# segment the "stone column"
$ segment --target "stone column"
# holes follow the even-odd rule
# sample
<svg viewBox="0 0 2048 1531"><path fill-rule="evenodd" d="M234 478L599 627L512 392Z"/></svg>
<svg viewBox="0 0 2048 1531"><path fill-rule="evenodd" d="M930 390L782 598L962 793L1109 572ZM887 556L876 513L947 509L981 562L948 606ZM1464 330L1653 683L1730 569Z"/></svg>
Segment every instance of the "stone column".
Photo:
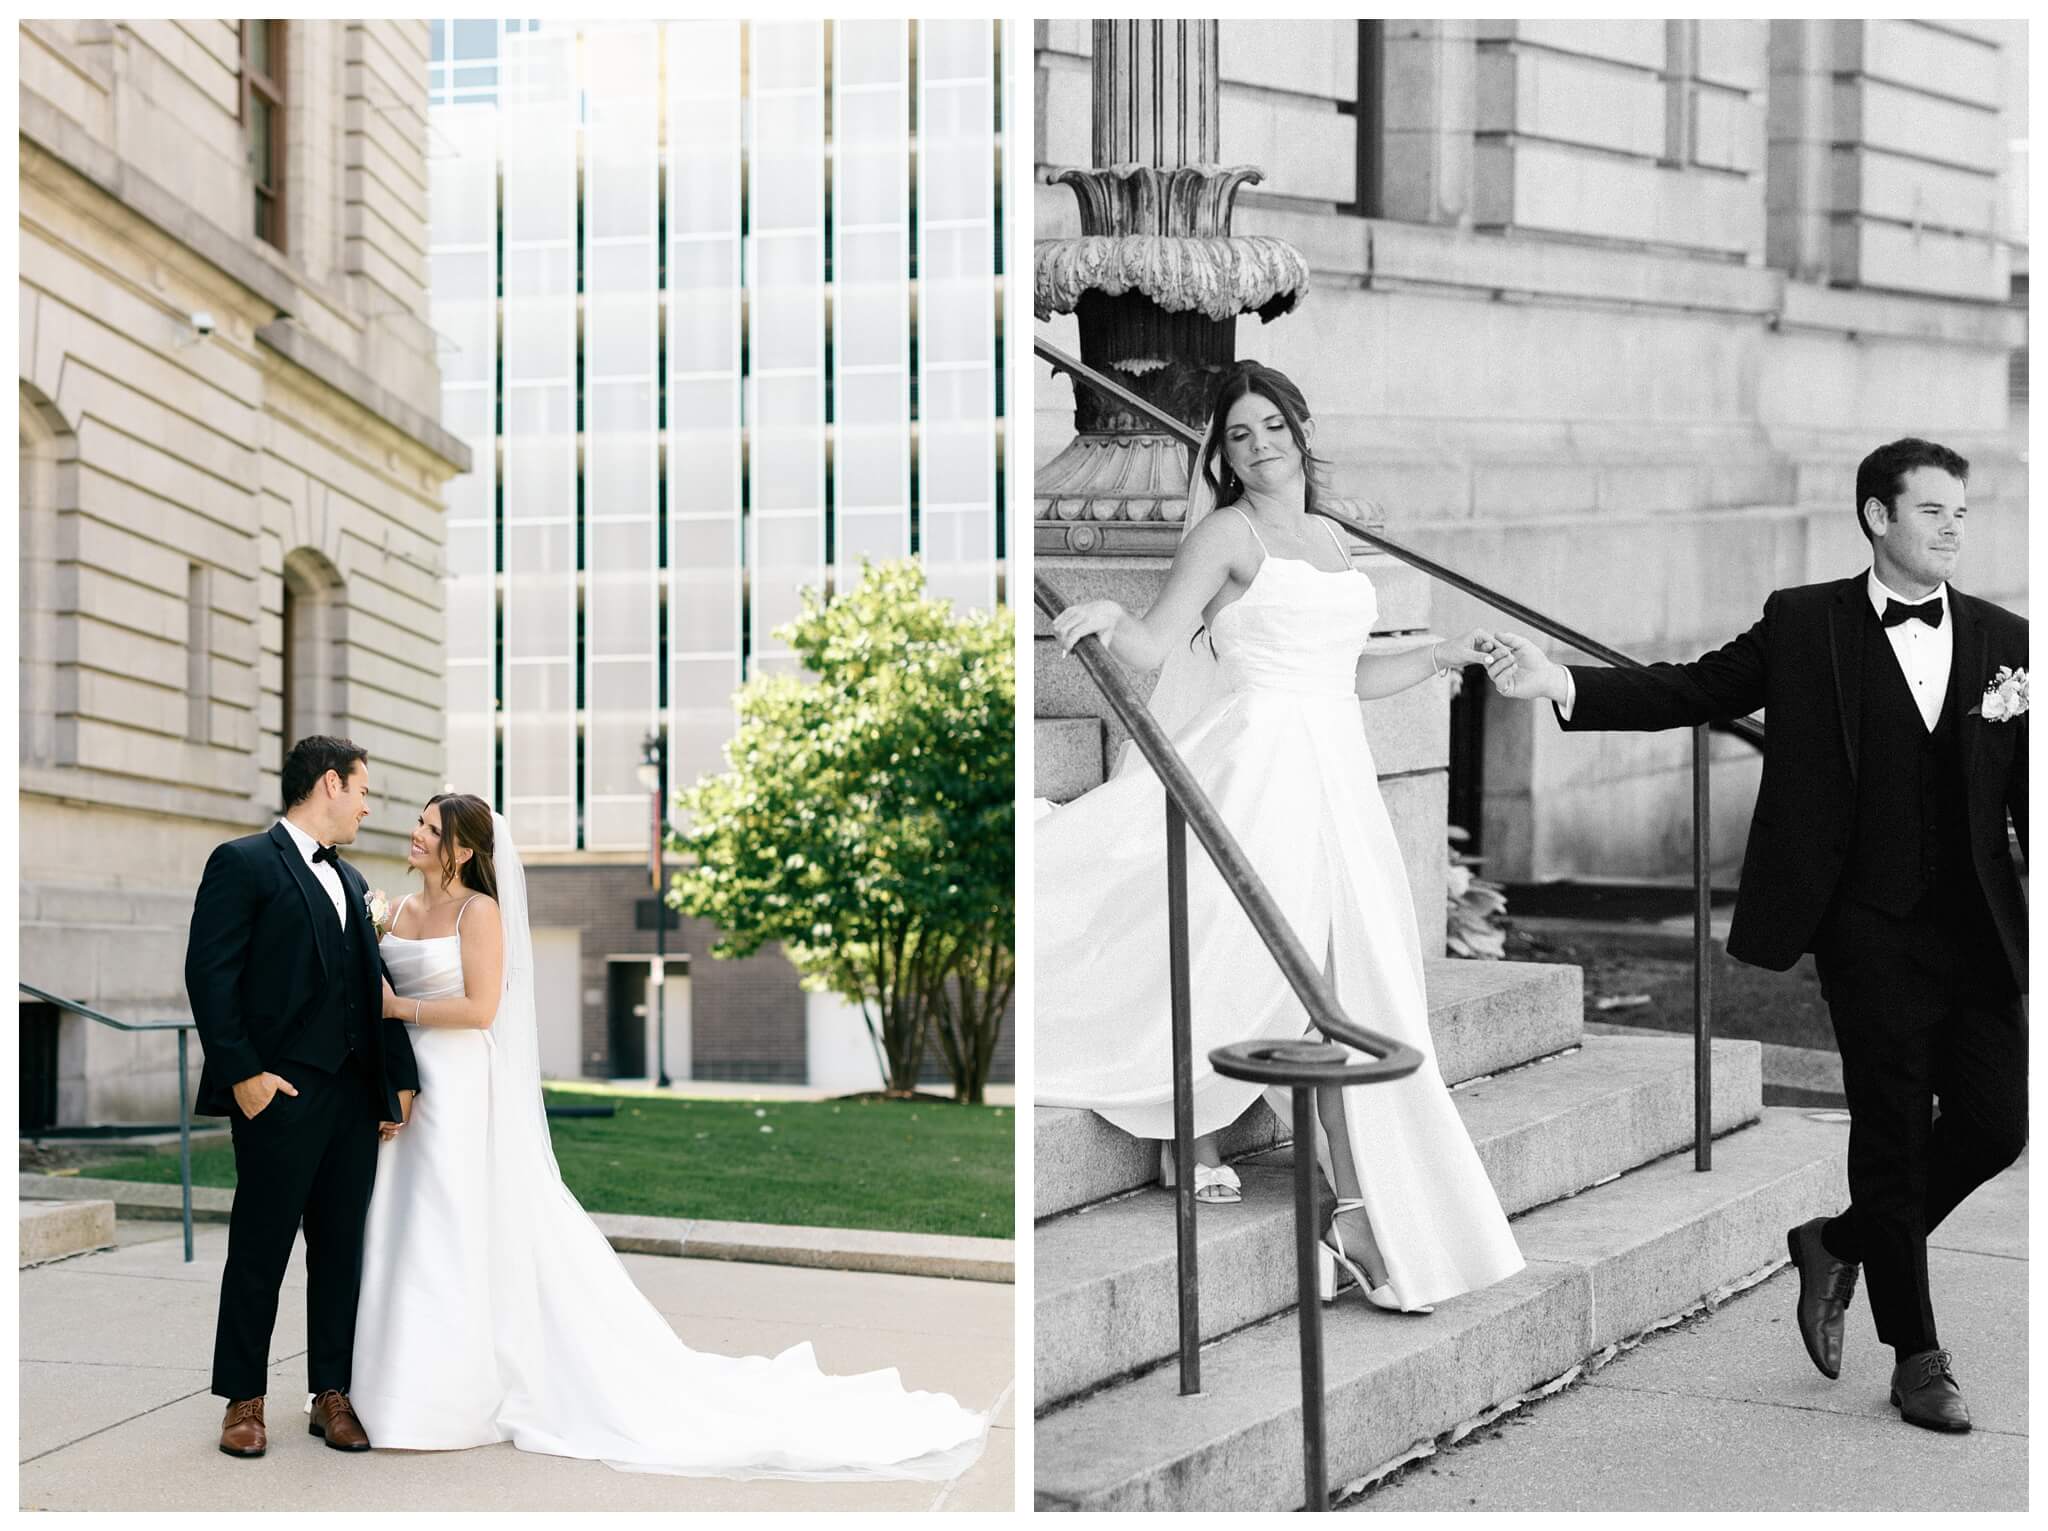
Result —
<svg viewBox="0 0 2048 1531"><path fill-rule="evenodd" d="M1453 226L1468 223L1472 204L1478 79L1474 23L1466 20L1389 20L1382 23L1383 49L1381 120L1381 215L1391 220Z"/></svg>
<svg viewBox="0 0 2048 1531"><path fill-rule="evenodd" d="M1769 265L1801 281L1825 283L1830 273L1831 154L1834 135L1834 38L1838 23L1824 20L1772 20L1770 26L1767 116L1766 258Z"/></svg>
<svg viewBox="0 0 2048 1531"><path fill-rule="evenodd" d="M1169 416L1200 429L1220 375L1233 362L1236 318L1251 311L1268 320L1292 308L1308 284L1307 265L1290 245L1268 236L1233 237L1229 228L1237 190L1262 177L1256 167L1220 167L1218 25L1215 21L1125 20L1093 23L1093 168L1061 170L1051 179L1072 189L1079 203L1081 237L1037 244L1034 301L1040 319L1071 311L1079 323L1081 361ZM1075 440L1035 474L1035 512L1040 552L1170 551L1188 490L1188 449L1144 415L1077 383Z"/></svg>
<svg viewBox="0 0 2048 1531"><path fill-rule="evenodd" d="M1216 164L1220 158L1218 52L1219 24L1215 21L1145 19L1093 22L1093 164L1102 167L1136 163L1163 169Z"/></svg>

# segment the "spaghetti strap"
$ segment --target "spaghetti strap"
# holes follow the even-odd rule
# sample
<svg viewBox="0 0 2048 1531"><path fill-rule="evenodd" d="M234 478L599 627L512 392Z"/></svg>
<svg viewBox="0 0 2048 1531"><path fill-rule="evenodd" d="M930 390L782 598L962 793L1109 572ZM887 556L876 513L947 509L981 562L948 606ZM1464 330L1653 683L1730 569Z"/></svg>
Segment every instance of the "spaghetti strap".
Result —
<svg viewBox="0 0 2048 1531"><path fill-rule="evenodd" d="M392 913L389 926L387 928L387 933L395 932L396 927L403 910L412 895L408 893L402 897L400 903Z"/></svg>
<svg viewBox="0 0 2048 1531"><path fill-rule="evenodd" d="M466 910L479 894L472 894L464 903L459 910L453 933L459 934L460 924L461 919Z"/></svg>
<svg viewBox="0 0 2048 1531"><path fill-rule="evenodd" d="M1272 556L1260 536L1252 519L1237 504L1231 504L1228 508L1238 513L1245 522L1265 556Z"/></svg>
<svg viewBox="0 0 2048 1531"><path fill-rule="evenodd" d="M1328 531L1342 558L1345 567L1351 567L1351 553L1340 535L1335 523L1323 517L1317 517Z"/></svg>

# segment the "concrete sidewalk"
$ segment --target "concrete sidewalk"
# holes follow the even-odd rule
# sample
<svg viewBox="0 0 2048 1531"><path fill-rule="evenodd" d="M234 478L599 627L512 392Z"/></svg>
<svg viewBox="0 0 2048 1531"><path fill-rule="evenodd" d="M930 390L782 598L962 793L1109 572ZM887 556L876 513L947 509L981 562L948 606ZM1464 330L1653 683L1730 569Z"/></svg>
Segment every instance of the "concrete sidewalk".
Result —
<svg viewBox="0 0 2048 1531"><path fill-rule="evenodd" d="M1796 1278L1788 1268L1678 1329L1654 1336L1573 1386L1473 1432L1463 1441L1402 1470L1346 1507L1364 1510L1744 1511L2023 1510L2028 1509L2028 1161L2024 1159L1957 1209L1930 1241L1930 1268L1939 1327L1973 1417L1972 1433L1947 1437L1904 1425L1887 1401L1892 1352L1877 1343L1861 1285L1848 1319L1842 1377L1830 1383L1807 1360L1794 1321Z"/></svg>
<svg viewBox="0 0 2048 1531"><path fill-rule="evenodd" d="M232 1459L216 1451L222 1406L206 1389L226 1229L200 1226L194 1264L184 1265L175 1224L122 1222L119 1248L20 1271L20 1502L22 1509L338 1509L703 1510L708 1509L1011 1510L1015 1505L1014 1287L999 1284L637 1255L622 1256L638 1285L693 1348L730 1354L773 1353L808 1338L827 1372L855 1372L895 1365L908 1387L948 1391L971 1408L997 1410L984 1456L951 1484L742 1482L620 1473L599 1464L520 1452L507 1445L444 1453L335 1453L304 1431L304 1245L293 1256L271 1352L269 1454L255 1462Z"/></svg>
<svg viewBox="0 0 2048 1531"><path fill-rule="evenodd" d="M671 1218L600 1212L587 1215L620 1254L646 1254L1010 1283L1015 1281L1015 1240L872 1230ZM23 1201L111 1201L122 1219L182 1219L182 1186L58 1175L21 1174L18 1194ZM223 1187L194 1186L193 1221L226 1225L232 1213L234 1191Z"/></svg>

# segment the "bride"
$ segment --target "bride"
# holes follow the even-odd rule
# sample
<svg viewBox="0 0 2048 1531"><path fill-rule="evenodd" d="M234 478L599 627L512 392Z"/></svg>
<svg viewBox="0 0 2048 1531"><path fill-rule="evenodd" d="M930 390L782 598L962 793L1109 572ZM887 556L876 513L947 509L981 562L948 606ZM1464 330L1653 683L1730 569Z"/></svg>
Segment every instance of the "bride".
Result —
<svg viewBox="0 0 2048 1531"><path fill-rule="evenodd" d="M1382 800L1359 706L1486 657L1484 633L1397 653L1363 653L1378 609L1371 581L1353 566L1332 522L1309 515L1323 490L1305 399L1284 374L1247 361L1224 380L1201 451L1180 545L1158 598L1141 617L1106 599L1075 603L1052 624L1065 649L1092 634L1133 672L1164 667L1150 705L1310 952L1321 956L1346 1014L1423 1052L1425 1064L1407 1079L1318 1092L1318 1157L1339 1198L1323 1246L1323 1298L1333 1297L1340 1264L1375 1306L1412 1312L1508 1276L1523 1265L1502 1211L1437 1069L1428 1029L1420 938L1399 847ZM1036 1101L1092 1109L1123 1131L1171 1146L1173 1110L1168 994L1163 788L1134 746L1104 785L1039 820L1036 835ZM1189 855L1188 906L1199 1200L1239 1201L1241 1183L1219 1157L1215 1134L1252 1105L1261 1087L1216 1075L1206 1057L1219 1044L1304 1034L1306 1014L1210 861Z"/></svg>
<svg viewBox="0 0 2048 1531"><path fill-rule="evenodd" d="M522 1450L605 1461L623 1470L734 1477L947 1479L979 1453L987 1421L943 1394L904 1390L894 1369L841 1377L822 1374L807 1342L770 1359L692 1352L650 1303L560 1179L546 1126L538 1065L532 948L522 867L504 819L474 795L438 795L421 812L407 859L425 886L401 902L380 948L393 980L385 984L385 1013L408 1023L422 1083L406 1124L386 1124L367 1222L351 1396L370 1441L379 1446L434 1451L509 1441Z"/></svg>

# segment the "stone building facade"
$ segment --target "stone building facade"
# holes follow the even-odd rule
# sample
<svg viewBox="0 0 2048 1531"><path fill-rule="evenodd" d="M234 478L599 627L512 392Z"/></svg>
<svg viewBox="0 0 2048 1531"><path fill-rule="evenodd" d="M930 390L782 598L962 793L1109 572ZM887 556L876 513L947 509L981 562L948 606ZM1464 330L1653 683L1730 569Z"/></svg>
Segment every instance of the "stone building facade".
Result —
<svg viewBox="0 0 2048 1531"><path fill-rule="evenodd" d="M440 373L427 313L426 23L415 21L20 22L20 972L23 980L127 1020L188 1016L181 968L193 893L211 846L275 818L283 748L305 732L340 732L368 746L376 798L353 857L375 885L397 886L414 808L443 782L442 495L471 452L440 425ZM67 1124L176 1119L175 1051L167 1036L136 1036L23 1006L24 1113Z"/></svg>
<svg viewBox="0 0 2048 1531"><path fill-rule="evenodd" d="M2008 402L2009 365L2025 338L2013 271L2024 269L2025 24L1901 21L1330 21L1222 21L1215 92L1224 164L1258 164L1265 180L1239 194L1235 232L1282 236L1308 257L1314 283L1300 311L1265 326L1240 320L1237 351L1282 367L1305 387L1339 494L1380 505L1388 534L1643 659L1689 657L1749 626L1771 588L1849 574L1868 564L1852 515L1854 465L1875 444L1909 432L1949 442L1973 460L1963 588L2024 610L2028 537L2024 415ZM1451 810L1478 832L1493 876L1673 877L1690 866L1690 744L1683 735L1564 737L1532 708L1479 698L1472 758L1452 767ZM1046 173L1089 162L1093 49L1101 22L1037 24L1037 237L1078 233L1075 197ZM1714 743L1716 870L1734 876L1758 773L1757 756L1731 739ZM1073 437L1072 386L1038 366L1034 399L1040 465ZM1448 589L1433 590L1428 624L1440 633L1499 618ZM1087 561L1040 512L1040 568L1081 579ZM1076 324L1064 316L1039 332L1072 352Z"/></svg>

